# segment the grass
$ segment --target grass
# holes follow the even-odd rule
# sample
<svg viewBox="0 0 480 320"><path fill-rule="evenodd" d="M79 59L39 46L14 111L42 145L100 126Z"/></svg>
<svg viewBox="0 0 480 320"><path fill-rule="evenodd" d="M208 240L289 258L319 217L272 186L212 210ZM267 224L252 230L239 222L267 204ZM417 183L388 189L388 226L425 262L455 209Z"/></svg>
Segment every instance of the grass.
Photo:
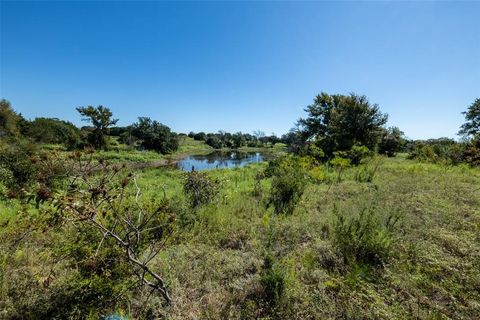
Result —
<svg viewBox="0 0 480 320"><path fill-rule="evenodd" d="M401 157L384 158L368 178L358 178L360 170L368 170L369 166L344 169L340 181L333 169L322 171L323 179L309 183L291 215L273 214L273 208L266 205L270 193L271 179L256 180L257 175L264 170L266 164L255 164L243 168L214 170L208 174L220 183L220 192L213 203L190 209L182 191L185 174L177 170L147 169L135 173L144 203L154 207L166 195L177 207L177 230L168 245L155 262L165 279L174 301L173 307L159 307L160 299L149 299L149 305L168 319L256 319L479 319L480 313L480 170L463 166L445 166L415 162ZM49 259L40 259L49 249L49 240L62 238L60 232L51 234L36 233L13 249L1 244L3 273L10 274L14 266L35 274L38 279L45 276L52 267L60 274L64 271ZM10 220L22 205L13 200L1 200L0 205L0 222ZM2 277L0 300L5 300L4 309L10 312L7 296L15 288L14 278ZM366 248L368 253L382 250L381 258L373 263L355 255L356 248ZM141 296L135 296L116 307L133 316ZM346 224L338 229L338 214L361 225L353 234ZM179 152L206 150L200 143L189 141ZM354 245L339 242L338 235L354 236ZM375 236L363 237L362 230L373 230ZM399 218L394 227L387 227L392 216ZM29 291L26 295L31 299L36 294ZM2 229L4 239L8 232ZM369 220L362 220L366 214Z"/></svg>

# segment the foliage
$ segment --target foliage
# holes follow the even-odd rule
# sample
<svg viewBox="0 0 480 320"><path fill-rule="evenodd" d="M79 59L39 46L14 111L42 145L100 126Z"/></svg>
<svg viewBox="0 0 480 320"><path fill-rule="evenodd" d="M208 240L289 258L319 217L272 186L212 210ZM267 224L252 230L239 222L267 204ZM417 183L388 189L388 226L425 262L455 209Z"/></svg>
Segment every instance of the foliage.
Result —
<svg viewBox="0 0 480 320"><path fill-rule="evenodd" d="M392 231L398 221L399 216L389 215L386 221L382 223L374 211L370 208L364 208L358 214L348 215L344 213L339 213L335 206L335 219L333 223L333 233L334 243L340 251L346 262L352 265L358 263L377 266L385 263L391 254L390 249L392 238Z"/></svg>
<svg viewBox="0 0 480 320"><path fill-rule="evenodd" d="M93 152L86 156L77 152L72 158L72 162L66 164L74 170L68 170L69 174L65 191L55 195L51 202L61 213L60 221L73 221L87 228L93 228L103 236L98 243L97 251L104 245L114 249L121 249L123 260L130 264L131 270L138 278L140 284L145 285L164 298L166 302L170 303L171 299L161 276L151 268L151 260L158 254L172 230L172 222L176 219L165 198L155 209L149 209L139 204L140 190L132 173L127 173L116 167L111 167L107 161L94 162Z"/></svg>
<svg viewBox="0 0 480 320"><path fill-rule="evenodd" d="M284 294L286 283L286 275L284 270L271 254L267 254L264 260L261 275L261 284L263 288L264 292L264 298L270 307L274 307L275 305L279 303Z"/></svg>
<svg viewBox="0 0 480 320"><path fill-rule="evenodd" d="M200 132L193 135L194 140L201 141L205 141L206 139L206 134L204 132Z"/></svg>
<svg viewBox="0 0 480 320"><path fill-rule="evenodd" d="M37 118L27 124L25 135L37 142L57 144L63 144L70 149L77 147L80 142L80 130L71 123L53 118Z"/></svg>
<svg viewBox="0 0 480 320"><path fill-rule="evenodd" d="M172 153L178 149L179 145L177 134L171 132L170 128L158 122L147 117L139 117L137 123L133 124L132 129L132 135L137 138L140 139L142 147L148 150L154 150L164 154Z"/></svg>
<svg viewBox="0 0 480 320"><path fill-rule="evenodd" d="M21 121L22 117L15 112L11 106L10 102L4 99L0 99L0 137L5 137L3 136L12 137L19 135L20 130L18 126L19 122Z"/></svg>
<svg viewBox="0 0 480 320"><path fill-rule="evenodd" d="M65 173L62 167L58 161L55 153L38 152L33 144L22 141L17 141L17 143L0 147L0 181L6 188L8 197L25 197L29 195L39 201L47 200L51 195L52 190L56 187L57 182L63 178Z"/></svg>
<svg viewBox="0 0 480 320"><path fill-rule="evenodd" d="M480 173L478 168L463 166L446 167L436 164L407 160L400 156L383 159L375 174L375 186L356 183L355 173L371 161L345 169L342 181L337 183L312 183L306 178L304 195L292 215L275 215L265 210L265 204L251 193L258 174L262 174L269 163L260 163L237 169L211 170L208 175L223 182L214 204L191 209L184 207L184 173L168 169L136 170L134 174L140 193L138 204L148 213L161 207L161 216L166 218L181 211L194 216L194 222L184 226L174 220L171 235L160 242L161 251L151 262L152 269L162 275L174 303L167 307L162 296L153 293L147 301L150 290L140 284L122 248L109 236L94 255L103 236L93 225L67 219L45 204L38 210L30 203L13 199L0 199L0 318L13 319L45 318L98 319L115 312L131 319L229 319L355 319L429 319L433 318L476 319L478 314L480 271L477 266L479 248L477 227L479 223ZM334 228L338 214L343 215L347 224L350 219L357 219L363 209L373 213L372 224L387 234L388 250L385 260L363 263L352 254L347 262L337 244ZM132 177L127 186L129 196L124 198L124 205L136 215L136 185ZM325 165L318 166L313 159L302 157L293 166L305 171L324 170ZM262 193L269 198L273 176L261 180ZM391 231L385 231L389 216L397 217L402 217ZM90 178L100 178L103 171L98 171ZM118 178L129 176L122 168ZM271 263L267 263L267 241ZM161 201L165 191L168 201ZM163 217L157 225L163 225Z"/></svg>
<svg viewBox="0 0 480 320"><path fill-rule="evenodd" d="M378 157L374 157L369 161L362 166L359 166L356 171L354 177L355 181L363 183L364 182L372 182L379 168L380 164L380 158Z"/></svg>
<svg viewBox="0 0 480 320"><path fill-rule="evenodd" d="M320 162L324 160L325 160L325 154L321 148L317 146L314 142L309 142L311 143L306 143L302 148L298 148L296 151L299 155L311 157L317 161Z"/></svg>
<svg viewBox="0 0 480 320"><path fill-rule="evenodd" d="M480 166L480 137L469 142L466 146L462 155L464 161L469 164L473 166Z"/></svg>
<svg viewBox="0 0 480 320"><path fill-rule="evenodd" d="M345 170L351 166L351 160L347 158L342 157L338 155L337 154L334 158L329 161L329 163L337 172L337 182L340 182L342 178L342 174Z"/></svg>
<svg viewBox="0 0 480 320"><path fill-rule="evenodd" d="M112 116L113 115L109 108L101 106L95 107L91 106L75 108L84 118L81 120L91 122L94 128L88 134L87 140L94 148L99 149L106 149L108 144L106 136L109 132L109 127L116 124L119 119L113 119Z"/></svg>
<svg viewBox="0 0 480 320"><path fill-rule="evenodd" d="M400 151L404 145L405 141L403 137L404 133L397 127L391 127L383 130L380 142L378 146L378 153L387 155L388 157L392 157L396 155L396 153Z"/></svg>
<svg viewBox="0 0 480 320"><path fill-rule="evenodd" d="M351 164L355 166L358 166L361 162L364 159L372 155L372 153L366 146L358 145L354 145L350 150L344 151L338 151L334 152L334 156L336 157L349 159Z"/></svg>
<svg viewBox="0 0 480 320"><path fill-rule="evenodd" d="M207 173L203 172L195 171L187 172L186 175L183 187L184 192L190 201L191 207L196 208L203 205L208 204L213 201L218 193L219 189L219 182L209 177Z"/></svg>
<svg viewBox="0 0 480 320"><path fill-rule="evenodd" d="M463 112L466 121L461 127L459 133L460 135L471 136L475 137L480 135L480 98L478 98L468 107L467 111Z"/></svg>
<svg viewBox="0 0 480 320"><path fill-rule="evenodd" d="M455 165L465 161L466 154L464 156L465 149L467 145L463 143L456 143L453 139L445 138L441 138L437 139L432 139L425 141L415 141L411 147L408 157L410 159L414 159L425 162L441 163L446 164L453 164Z"/></svg>
<svg viewBox="0 0 480 320"><path fill-rule="evenodd" d="M260 131L255 131L253 135L251 134L239 132L233 133L234 134L221 130L216 133L206 133L202 132L196 133L190 132L188 136L192 137L196 140L201 141L205 141L207 145L208 145L215 149L228 148L255 147L272 147L275 143L280 142L280 139L273 134L269 136Z"/></svg>
<svg viewBox="0 0 480 320"><path fill-rule="evenodd" d="M347 96L343 95L330 95L325 93L316 96L312 105L307 106L305 110L308 114L307 118L298 121L304 141L315 139L319 147L325 152L328 157L332 156L334 151L346 151L351 149L356 145L363 145L372 150L374 150L379 141L383 126L387 120L387 116L381 113L377 105L369 102L366 96L360 96L353 93Z"/></svg>
<svg viewBox="0 0 480 320"><path fill-rule="evenodd" d="M265 174L272 177L271 186L271 193L269 201L269 205L273 205L275 214L292 214L306 187L306 173L305 169L310 166L310 159L305 162L305 158L287 157L271 163L267 169Z"/></svg>

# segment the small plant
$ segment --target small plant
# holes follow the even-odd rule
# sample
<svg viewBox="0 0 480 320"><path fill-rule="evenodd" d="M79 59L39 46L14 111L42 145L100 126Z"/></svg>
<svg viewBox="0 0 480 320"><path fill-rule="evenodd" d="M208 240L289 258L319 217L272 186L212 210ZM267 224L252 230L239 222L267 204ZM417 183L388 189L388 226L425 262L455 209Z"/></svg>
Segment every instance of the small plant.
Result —
<svg viewBox="0 0 480 320"><path fill-rule="evenodd" d="M356 182L372 182L380 165L380 161L377 159L375 159L365 164L366 165L359 166L354 176Z"/></svg>
<svg viewBox="0 0 480 320"><path fill-rule="evenodd" d="M344 158L337 155L328 163L333 167L334 167L337 172L337 182L340 182L342 179L342 175L343 171L351 166L351 162L350 159Z"/></svg>
<svg viewBox="0 0 480 320"><path fill-rule="evenodd" d="M342 255L346 263L350 265L354 265L358 263L375 266L381 265L389 259L392 236L392 232L396 225L399 219L399 215L389 215L383 224L379 218L371 208L361 210L359 214L351 216L339 213L336 207L334 207L333 240L335 245Z"/></svg>
<svg viewBox="0 0 480 320"><path fill-rule="evenodd" d="M192 171L187 173L183 188L184 192L188 198L192 207L195 208L212 202L218 193L219 189L219 182L210 178L205 172Z"/></svg>
<svg viewBox="0 0 480 320"><path fill-rule="evenodd" d="M283 295L285 288L285 281L286 275L284 270L279 263L275 261L274 257L270 254L267 254L264 260L263 268L261 274L261 281L262 287L264 291L264 298L267 303L272 307L276 305L281 299Z"/></svg>

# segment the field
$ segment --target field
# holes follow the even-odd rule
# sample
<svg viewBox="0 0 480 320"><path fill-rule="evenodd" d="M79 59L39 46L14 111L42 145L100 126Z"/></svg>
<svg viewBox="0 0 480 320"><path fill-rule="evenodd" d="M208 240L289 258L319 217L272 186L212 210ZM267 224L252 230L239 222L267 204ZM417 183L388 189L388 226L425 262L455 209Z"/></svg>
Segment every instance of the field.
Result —
<svg viewBox="0 0 480 320"><path fill-rule="evenodd" d="M464 166L444 166L411 161L401 156L376 159L378 167L366 180L361 177L372 164L349 168L340 173L322 166L322 179L308 182L304 193L291 214L274 214L268 200L271 192L271 178L257 179L268 164L251 165L241 169L213 170L209 174L220 183L220 191L214 202L195 209L189 207L183 192L184 172L168 169L146 169L135 172L143 203L154 207L162 202L165 194L175 210L175 231L153 264L164 278L173 300L172 306L161 306L161 298L152 296L145 303L145 296L124 292L114 298L97 294L88 308L88 317L93 319L116 312L136 319L141 304L146 303L142 312L150 310L168 319L405 319L479 319L480 313L480 170ZM86 290L98 285L98 279L82 279L78 266L62 260L73 251L82 250L75 243L88 243L88 238L77 233L75 227L44 230L39 227L45 219L33 205L5 199L0 202L1 249L0 304L0 318L35 318L39 316L63 318L57 309L64 307L63 314L75 315L75 285ZM112 275L110 281L123 288L126 284ZM364 257L357 254L368 248Z"/></svg>

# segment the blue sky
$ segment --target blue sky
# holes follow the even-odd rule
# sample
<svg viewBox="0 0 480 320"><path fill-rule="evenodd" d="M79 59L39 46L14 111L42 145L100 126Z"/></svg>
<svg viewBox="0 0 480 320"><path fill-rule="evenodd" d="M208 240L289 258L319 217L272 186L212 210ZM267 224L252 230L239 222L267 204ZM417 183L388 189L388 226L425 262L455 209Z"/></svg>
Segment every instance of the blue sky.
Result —
<svg viewBox="0 0 480 320"><path fill-rule="evenodd" d="M287 132L299 117L304 116L303 108L320 92L365 94L389 115L389 125L399 126L409 138L454 137L464 119L461 114L480 94L480 2L167 2L0 2L0 96L11 101L15 109L28 118L40 116L61 118L82 124L74 107L101 104L111 108L120 125L131 124L139 116L149 116L180 132L221 130L251 132L258 129L279 134Z"/></svg>

